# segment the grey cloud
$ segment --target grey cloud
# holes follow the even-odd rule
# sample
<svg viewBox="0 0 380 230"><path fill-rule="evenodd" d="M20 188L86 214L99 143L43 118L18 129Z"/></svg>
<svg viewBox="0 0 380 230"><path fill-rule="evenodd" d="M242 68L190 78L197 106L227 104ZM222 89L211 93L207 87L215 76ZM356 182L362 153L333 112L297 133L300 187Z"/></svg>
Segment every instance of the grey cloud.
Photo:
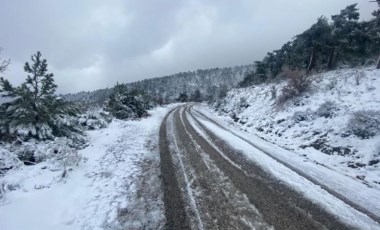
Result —
<svg viewBox="0 0 380 230"><path fill-rule="evenodd" d="M56 77L60 92L71 92L109 87L118 82L129 82L142 79L202 68L230 66L250 63L261 58L269 51L279 48L285 42L311 25L321 14L329 17L347 5L355 2L344 0L316 0L304 1L274 0L270 1L260 0L256 1L246 0L233 1L227 0L211 0L207 1L197 0L163 0L159 1L123 0L103 1L99 0L65 1L37 0L33 1L21 0L3 0L0 9L1 21L0 46L4 48L3 56L12 58L11 70L6 74L14 84L21 82L25 76L22 71L23 64L37 50L42 51ZM370 13L377 5L360 1L359 6L363 18L371 18Z"/></svg>

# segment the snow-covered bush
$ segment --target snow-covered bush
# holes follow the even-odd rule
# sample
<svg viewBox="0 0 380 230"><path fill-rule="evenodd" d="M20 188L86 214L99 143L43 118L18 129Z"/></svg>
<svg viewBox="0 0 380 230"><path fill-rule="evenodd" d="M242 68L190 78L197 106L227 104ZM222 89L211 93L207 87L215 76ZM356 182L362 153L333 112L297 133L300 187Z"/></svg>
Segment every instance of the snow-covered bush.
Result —
<svg viewBox="0 0 380 230"><path fill-rule="evenodd" d="M20 167L22 164L22 163L14 154L7 150L2 148L0 148L0 176L6 172L11 169Z"/></svg>
<svg viewBox="0 0 380 230"><path fill-rule="evenodd" d="M368 110L363 110L353 113L347 125L347 130L351 133L363 139L367 139L372 137L374 136L380 132L380 111Z"/></svg>
<svg viewBox="0 0 380 230"><path fill-rule="evenodd" d="M248 121L248 117L244 116L242 116L242 117L239 121L239 123L244 124L246 124Z"/></svg>
<svg viewBox="0 0 380 230"><path fill-rule="evenodd" d="M331 90L335 89L338 83L337 79L332 79L326 86L327 90Z"/></svg>
<svg viewBox="0 0 380 230"><path fill-rule="evenodd" d="M273 85L273 87L272 85L270 89L271 95L271 100L275 100L277 97L277 90L275 85Z"/></svg>
<svg viewBox="0 0 380 230"><path fill-rule="evenodd" d="M359 71L357 70L355 74L355 81L356 85L360 85L361 81L366 77L365 73L363 71Z"/></svg>
<svg viewBox="0 0 380 230"><path fill-rule="evenodd" d="M147 110L152 108L152 103L148 96L144 94L145 93L137 90L131 91L124 85L116 85L112 93L109 98L106 109L114 116L119 119L134 119L143 117L148 115Z"/></svg>
<svg viewBox="0 0 380 230"><path fill-rule="evenodd" d="M63 138L57 138L53 141L49 142L35 151L34 155L37 162L48 161L55 164L64 169L68 166L72 166L77 165L83 158L78 154L77 150L71 147L72 143L71 139Z"/></svg>
<svg viewBox="0 0 380 230"><path fill-rule="evenodd" d="M78 120L82 128L86 130L94 130L108 127L108 124L112 121L112 117L110 116L108 112L106 112L99 110L92 110L80 116Z"/></svg>
<svg viewBox="0 0 380 230"><path fill-rule="evenodd" d="M26 165L31 165L37 163L38 163L35 156L35 152L37 151L37 143L33 140L29 140L29 142L23 142L20 140L16 140L18 141L13 142L11 147L10 149L13 154L22 162Z"/></svg>
<svg viewBox="0 0 380 230"><path fill-rule="evenodd" d="M23 141L20 139L8 145L6 149L15 157L21 162L27 165L33 165L45 161L49 161L55 163L60 166L65 165L73 165L80 161L81 157L77 153L78 145L75 141L80 142L72 138L58 137L53 140L39 141L40 140L31 139L27 141ZM10 167L8 164L4 167Z"/></svg>
<svg viewBox="0 0 380 230"><path fill-rule="evenodd" d="M327 101L325 102L319 106L315 113L318 117L331 118L335 116L336 116L337 110L338 112L338 107L336 103L331 101Z"/></svg>
<svg viewBox="0 0 380 230"><path fill-rule="evenodd" d="M291 72L288 77L289 77L287 84L283 87L281 91L281 95L277 98L277 105L279 106L283 106L285 102L293 98L294 97L298 96L302 93L309 89L309 88L311 84L311 79L302 71L297 70Z"/></svg>
<svg viewBox="0 0 380 230"><path fill-rule="evenodd" d="M217 99L212 103L212 107L216 108L214 109L217 110L223 105L223 101L221 99Z"/></svg>
<svg viewBox="0 0 380 230"><path fill-rule="evenodd" d="M292 118L293 121L297 123L298 123L302 121L310 121L314 119L315 117L315 113L309 109L305 111L299 111L295 112Z"/></svg>
<svg viewBox="0 0 380 230"><path fill-rule="evenodd" d="M240 108L245 108L249 107L249 105L245 97L241 97L243 98L240 98L239 105Z"/></svg>

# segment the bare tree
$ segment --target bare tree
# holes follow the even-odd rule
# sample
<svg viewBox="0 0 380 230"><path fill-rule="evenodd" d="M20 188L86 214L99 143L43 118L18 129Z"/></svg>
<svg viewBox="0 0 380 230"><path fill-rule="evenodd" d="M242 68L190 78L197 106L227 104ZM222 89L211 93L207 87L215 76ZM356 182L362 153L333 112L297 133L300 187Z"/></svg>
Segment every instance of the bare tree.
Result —
<svg viewBox="0 0 380 230"><path fill-rule="evenodd" d="M4 59L0 56L0 73L2 73L6 71L10 63L10 59ZM2 49L0 46L0 55L1 53Z"/></svg>

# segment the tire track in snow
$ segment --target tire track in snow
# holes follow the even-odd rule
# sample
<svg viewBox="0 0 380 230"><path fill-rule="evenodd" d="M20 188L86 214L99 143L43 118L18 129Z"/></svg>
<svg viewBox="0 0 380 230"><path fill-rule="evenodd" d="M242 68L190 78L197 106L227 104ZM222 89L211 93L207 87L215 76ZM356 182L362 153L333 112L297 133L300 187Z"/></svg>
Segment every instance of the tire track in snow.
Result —
<svg viewBox="0 0 380 230"><path fill-rule="evenodd" d="M190 227L186 213L185 204L183 200L181 190L178 184L177 176L176 176L172 158L170 154L169 147L169 142L167 134L167 122L169 115L176 109L172 109L165 117L160 127L159 137L160 135L159 143L161 163L161 170L163 186L164 194L164 201L166 221L165 229L190 229Z"/></svg>
<svg viewBox="0 0 380 230"><path fill-rule="evenodd" d="M183 180L184 192L186 197L188 201L190 210L188 211L188 219L190 219L190 224L191 223L194 222L193 226L196 225L199 229L203 230L204 228L197 206L191 187L190 187L194 180L190 181L185 169L181 154L180 155L181 150L180 150L174 130L174 126L172 122L171 125L171 132L174 150L179 166L180 170L176 170L183 176ZM169 119L173 122L174 122L174 114L178 113L178 112L182 111L183 107L179 108L181 109L178 109L171 114L169 115ZM190 218L190 214L189 213L191 213L196 217L194 218Z"/></svg>
<svg viewBox="0 0 380 230"><path fill-rule="evenodd" d="M192 186L198 206L199 212L203 221L205 229L271 229L272 227L265 223L262 217L256 208L249 202L248 198L235 187L228 177L224 175L222 171L217 166L206 153L202 146L198 144L194 138L192 133L187 130L184 119L184 112L182 109L174 114L175 118L176 128L174 132L180 147L181 156L186 167L192 177Z"/></svg>

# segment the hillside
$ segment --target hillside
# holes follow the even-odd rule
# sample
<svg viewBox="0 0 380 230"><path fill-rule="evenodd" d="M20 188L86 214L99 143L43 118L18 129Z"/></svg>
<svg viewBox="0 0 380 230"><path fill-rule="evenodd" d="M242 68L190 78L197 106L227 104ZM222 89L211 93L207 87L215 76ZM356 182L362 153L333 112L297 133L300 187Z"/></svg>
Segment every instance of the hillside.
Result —
<svg viewBox="0 0 380 230"><path fill-rule="evenodd" d="M158 97L166 103L170 103L175 101L181 93L185 93L190 97L196 90L200 91L204 100L211 100L218 97L221 92L225 92L234 87L245 77L246 73L252 71L255 65L247 65L245 66L241 66L209 69L193 71L183 72L167 76L158 77L125 84L124 85L131 90L142 90L152 97L157 99ZM66 100L83 104L86 106L92 105L101 106L110 94L113 88L109 89L102 89L90 92L81 92L74 94L62 95Z"/></svg>
<svg viewBox="0 0 380 230"><path fill-rule="evenodd" d="M369 187L380 189L379 165L380 157L380 101L380 70L369 68L344 69L313 75L310 90L287 102L281 107L276 104L276 99L281 93L281 89L285 86L285 82L266 84L231 90L223 101L214 104L212 109L219 115L221 119L242 130L293 152L301 157L306 161L332 169L350 177L356 178Z"/></svg>

